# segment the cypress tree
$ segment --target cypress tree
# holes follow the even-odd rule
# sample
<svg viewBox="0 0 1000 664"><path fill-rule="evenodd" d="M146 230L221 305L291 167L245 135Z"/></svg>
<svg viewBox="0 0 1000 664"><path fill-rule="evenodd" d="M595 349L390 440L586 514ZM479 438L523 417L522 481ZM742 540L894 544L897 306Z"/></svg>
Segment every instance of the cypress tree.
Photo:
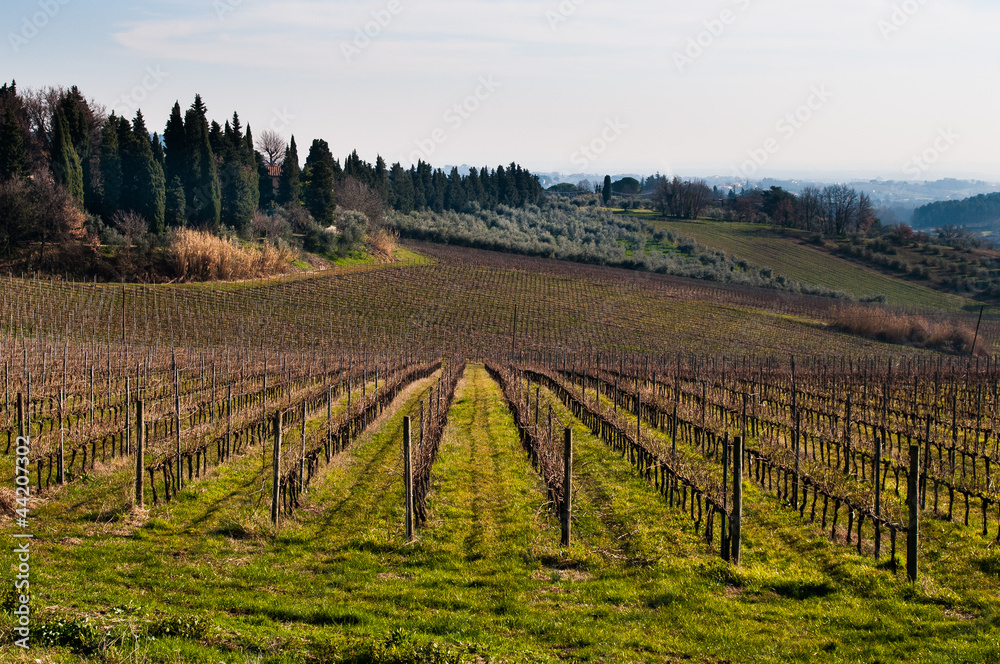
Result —
<svg viewBox="0 0 1000 664"><path fill-rule="evenodd" d="M457 167L453 167L449 175L447 189L444 203L446 208L457 211L464 211L467 203L467 196L464 181L460 175Z"/></svg>
<svg viewBox="0 0 1000 664"><path fill-rule="evenodd" d="M225 148L225 134L223 128L216 121L212 121L209 130L209 144L214 154L221 155Z"/></svg>
<svg viewBox="0 0 1000 664"><path fill-rule="evenodd" d="M186 196L180 176L174 176L166 190L165 213L165 222L168 227L181 227L185 225L186 219Z"/></svg>
<svg viewBox="0 0 1000 664"><path fill-rule="evenodd" d="M28 153L25 146L22 128L11 108L7 107L3 121L0 125L0 181L4 181L14 177L27 177L29 173Z"/></svg>
<svg viewBox="0 0 1000 664"><path fill-rule="evenodd" d="M278 184L277 201L280 205L296 204L300 203L301 171L298 153L294 136L292 136L290 143L285 152Z"/></svg>
<svg viewBox="0 0 1000 664"><path fill-rule="evenodd" d="M391 191L390 196L390 204L394 209L404 213L412 212L414 208L414 189L410 170L403 169L398 162L393 164L389 175L389 179Z"/></svg>
<svg viewBox="0 0 1000 664"><path fill-rule="evenodd" d="M612 196L612 181L610 175L606 175L604 181L602 189L602 196L604 205L606 206L610 203Z"/></svg>
<svg viewBox="0 0 1000 664"><path fill-rule="evenodd" d="M57 108L66 120L71 143L76 151L81 163L83 190L84 194L83 199L87 208L92 211L99 211L99 178L95 176L92 160L91 145L91 124L95 121L93 112L77 86L72 86L69 91L62 94L57 104Z"/></svg>
<svg viewBox="0 0 1000 664"><path fill-rule="evenodd" d="M100 196L101 200L101 211L106 218L111 218L115 212L120 209L121 201L123 177L120 151L119 146L118 119L113 112L105 123L102 130L101 147L99 159L101 178Z"/></svg>
<svg viewBox="0 0 1000 664"><path fill-rule="evenodd" d="M172 183L176 177L183 182L185 172L191 161L191 151L187 141L187 136L179 102L175 102L169 119L164 130L163 139L165 146L165 155L164 168L166 181Z"/></svg>
<svg viewBox="0 0 1000 664"><path fill-rule="evenodd" d="M324 226L330 226L333 222L336 203L334 191L335 177L335 161L326 140L314 139L307 158L305 168L308 173L308 180L305 187L305 205L317 222Z"/></svg>
<svg viewBox="0 0 1000 664"><path fill-rule="evenodd" d="M272 177L265 158L261 152L254 151L258 181L259 199L259 207L262 209L268 209L275 201L275 197L276 193Z"/></svg>
<svg viewBox="0 0 1000 664"><path fill-rule="evenodd" d="M373 187L383 201L387 201L389 194L389 181L388 172L385 160L381 156L377 156L376 166L375 166Z"/></svg>
<svg viewBox="0 0 1000 664"><path fill-rule="evenodd" d="M438 213L443 212L444 208L444 204L448 186L448 181L446 176L440 169L436 169L433 174L432 181L433 194L430 201L430 205L433 210Z"/></svg>
<svg viewBox="0 0 1000 664"><path fill-rule="evenodd" d="M138 111L128 132L128 121L122 118L119 125L119 148L122 159L123 180L122 209L131 210L140 215L149 223L150 231L159 234L164 231L166 194L163 170L154 157L150 135L146 127L141 111Z"/></svg>
<svg viewBox="0 0 1000 664"><path fill-rule="evenodd" d="M57 111L53 119L52 160L52 170L56 182L65 185L72 199L82 206L84 200L83 173L81 161L72 142L68 123L61 111Z"/></svg>
<svg viewBox="0 0 1000 664"><path fill-rule="evenodd" d="M258 174L251 146L247 144L238 115L234 113L231 125L227 120L223 134L222 153L222 222L244 232L248 229L259 202Z"/></svg>
<svg viewBox="0 0 1000 664"><path fill-rule="evenodd" d="M192 224L215 229L220 224L221 208L221 191L218 173L209 135L210 131L205 108L200 95L196 95L194 102L185 114L185 134L190 156L183 179L187 199L186 208L188 219Z"/></svg>
<svg viewBox="0 0 1000 664"><path fill-rule="evenodd" d="M150 140L150 145L154 159L158 163L162 169L165 165L165 156L161 139L155 131Z"/></svg>

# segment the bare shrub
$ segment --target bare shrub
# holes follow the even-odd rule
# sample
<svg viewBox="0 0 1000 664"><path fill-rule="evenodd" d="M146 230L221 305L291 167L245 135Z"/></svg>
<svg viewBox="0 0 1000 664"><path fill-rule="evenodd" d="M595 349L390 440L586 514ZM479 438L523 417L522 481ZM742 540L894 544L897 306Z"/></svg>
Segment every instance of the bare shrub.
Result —
<svg viewBox="0 0 1000 664"><path fill-rule="evenodd" d="M171 245L169 255L171 264L178 278L185 281L236 280L266 276L284 271L293 260L290 250L266 243L262 249L244 249L235 240L221 238L206 232L183 229L178 231Z"/></svg>
<svg viewBox="0 0 1000 664"><path fill-rule="evenodd" d="M252 220L252 227L255 232L266 239L273 239L286 237L291 231L291 227L285 216L279 213L268 214L258 210L254 214Z"/></svg>
<svg viewBox="0 0 1000 664"><path fill-rule="evenodd" d="M145 239L148 233L148 222L140 215L132 211L118 211L113 215L112 222L124 238L126 247L130 247Z"/></svg>
<svg viewBox="0 0 1000 664"><path fill-rule="evenodd" d="M365 184L352 177L346 177L338 186L336 192L339 206L345 210L362 212L369 220L368 233L373 234L378 229L384 226L386 217L386 206L380 195Z"/></svg>
<svg viewBox="0 0 1000 664"><path fill-rule="evenodd" d="M842 331L862 337L893 344L902 344L960 354L967 354L971 351L975 338L975 331L959 321L934 321L923 316L911 315L855 305L838 307L833 310L831 324ZM975 353L981 355L990 353L989 344L981 337L975 348Z"/></svg>
<svg viewBox="0 0 1000 664"><path fill-rule="evenodd" d="M390 260L394 258L395 252L398 247L399 236L397 231L384 228L379 228L374 234L369 237L368 243L375 253L379 254L382 258Z"/></svg>

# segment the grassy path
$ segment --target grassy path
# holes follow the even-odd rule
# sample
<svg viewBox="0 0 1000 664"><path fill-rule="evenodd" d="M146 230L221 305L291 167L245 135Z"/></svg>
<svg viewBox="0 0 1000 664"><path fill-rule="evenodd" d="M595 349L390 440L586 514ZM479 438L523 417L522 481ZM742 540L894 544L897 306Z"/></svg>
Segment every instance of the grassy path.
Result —
<svg viewBox="0 0 1000 664"><path fill-rule="evenodd" d="M120 640L107 655L86 661L153 663L205 662L230 664L449 663L460 653L464 662L889 662L984 662L1000 658L1000 611L988 592L970 597L930 586L911 588L840 545L830 543L775 501L747 486L745 566L730 568L694 534L691 519L663 499L553 399L557 416L574 427L576 447L574 544L561 550L557 523L547 509L544 487L525 455L499 389L481 366L470 365L459 386L428 499L431 518L414 544L404 543L400 446L403 416L416 413L433 380L420 381L401 395L379 423L318 475L302 508L274 536L266 522L266 499L257 507L261 460L254 454L220 468L173 503L152 510L148 523L132 531L92 521L92 512L71 512L60 526L41 534L32 567L42 614L84 616ZM0 643L0 660L19 663L84 661L66 649L20 652ZM984 562L979 574L995 574L1000 565ZM57 520L58 504L39 512ZM929 523L931 538L943 534Z"/></svg>
<svg viewBox="0 0 1000 664"><path fill-rule="evenodd" d="M597 550L612 563L597 573L593 591L602 586L617 588L632 610L613 633L623 650L703 661L772 662L797 661L917 661L921 662L986 661L999 645L992 609L985 609L976 621L971 613L957 608L963 604L958 595L938 587L932 580L915 590L877 567L871 558L858 556L847 547L830 542L816 529L748 482L745 486L744 565L738 569L726 565L695 536L693 522L678 509L670 509L649 483L640 479L627 461L615 455L550 394L543 392L562 421L573 422L576 447L576 476L581 512L598 508L605 530L580 531L580 546L598 547L613 533L619 551ZM981 594L965 598L966 604L984 608ZM909 625L922 624L920 633L910 633ZM636 661L665 661L654 657Z"/></svg>

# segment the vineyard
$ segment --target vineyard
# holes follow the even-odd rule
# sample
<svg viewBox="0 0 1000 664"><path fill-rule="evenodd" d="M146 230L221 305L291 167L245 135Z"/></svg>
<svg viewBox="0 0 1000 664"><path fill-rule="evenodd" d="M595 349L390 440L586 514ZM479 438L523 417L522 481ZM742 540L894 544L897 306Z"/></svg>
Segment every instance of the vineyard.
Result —
<svg viewBox="0 0 1000 664"><path fill-rule="evenodd" d="M836 305L828 299L414 243L430 261L336 269L320 275L199 286L78 283L33 277L0 277L2 400L3 529L12 535L4 553L3 661L210 662L716 662L845 661L979 662L1000 659L1000 431L1000 366L990 353L958 356L867 340L837 331L826 322ZM985 349L1000 338L996 321L988 318L976 329ZM20 619L19 570L30 582L30 618ZM30 541L30 573L14 548Z"/></svg>

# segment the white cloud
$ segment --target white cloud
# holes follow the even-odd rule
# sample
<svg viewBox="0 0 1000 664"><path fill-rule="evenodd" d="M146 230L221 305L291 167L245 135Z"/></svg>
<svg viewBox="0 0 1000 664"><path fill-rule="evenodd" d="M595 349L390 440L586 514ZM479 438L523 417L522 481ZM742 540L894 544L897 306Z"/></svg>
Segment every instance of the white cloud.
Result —
<svg viewBox="0 0 1000 664"><path fill-rule="evenodd" d="M477 154L566 163L573 150L610 116L627 114L633 127L608 157L646 167L713 161L723 168L772 132L775 122L812 85L825 82L838 91L838 100L788 145L778 163L792 169L798 163L896 163L941 124L962 122L970 142L953 155L975 163L987 162L997 135L990 113L979 112L1000 106L1000 94L991 85L1000 57L992 32L1000 17L1000 6L969 0L928 0L886 40L878 28L905 0L716 0L707 4L676 0L398 0L402 9L350 63L340 50L390 2L243 0L220 19L210 2L167 4L168 15L143 17L115 30L113 39L132 55L160 62L180 61L242 70L266 83L294 79L316 87L299 93L311 105L350 97L352 104L338 105L339 123L351 126L359 150L371 141L383 152L402 151L440 122L440 114L481 75L494 74L507 84L486 109L441 148L441 157L454 161L475 160ZM673 55L728 9L737 17L692 66L679 74ZM554 30L546 12L563 12ZM317 111L315 134L323 120Z"/></svg>

